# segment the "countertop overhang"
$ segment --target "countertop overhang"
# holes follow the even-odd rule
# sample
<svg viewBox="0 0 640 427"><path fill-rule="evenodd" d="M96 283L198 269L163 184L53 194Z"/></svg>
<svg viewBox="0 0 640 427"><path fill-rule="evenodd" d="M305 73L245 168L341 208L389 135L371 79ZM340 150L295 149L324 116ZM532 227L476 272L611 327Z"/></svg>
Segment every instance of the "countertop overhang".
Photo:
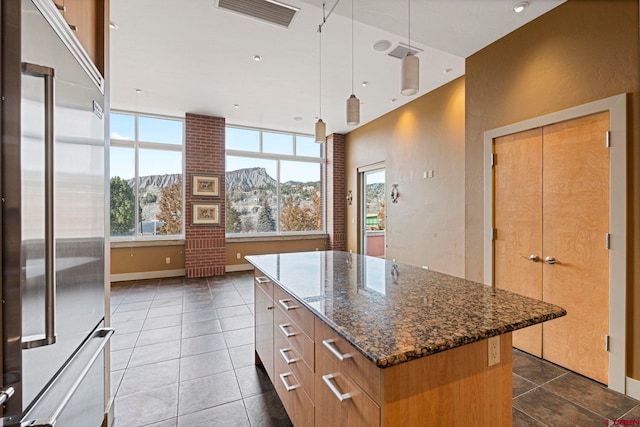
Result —
<svg viewBox="0 0 640 427"><path fill-rule="evenodd" d="M308 252L246 256L246 260L318 317L380 368L384 368L554 319L566 315L566 311L561 307L475 282L437 272L373 257L337 251Z"/></svg>

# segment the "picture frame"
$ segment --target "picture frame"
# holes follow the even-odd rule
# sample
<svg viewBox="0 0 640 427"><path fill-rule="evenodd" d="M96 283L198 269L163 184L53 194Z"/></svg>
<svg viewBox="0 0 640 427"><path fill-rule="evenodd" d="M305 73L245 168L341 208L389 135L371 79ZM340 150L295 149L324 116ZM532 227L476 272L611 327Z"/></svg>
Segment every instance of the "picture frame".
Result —
<svg viewBox="0 0 640 427"><path fill-rule="evenodd" d="M192 185L191 190L192 196L207 197L220 197L219 180L219 176L215 175L197 175L193 174L192 177Z"/></svg>
<svg viewBox="0 0 640 427"><path fill-rule="evenodd" d="M195 202L191 204L191 221L192 225L204 225L211 226L220 225L220 210L221 206L220 203L211 203Z"/></svg>

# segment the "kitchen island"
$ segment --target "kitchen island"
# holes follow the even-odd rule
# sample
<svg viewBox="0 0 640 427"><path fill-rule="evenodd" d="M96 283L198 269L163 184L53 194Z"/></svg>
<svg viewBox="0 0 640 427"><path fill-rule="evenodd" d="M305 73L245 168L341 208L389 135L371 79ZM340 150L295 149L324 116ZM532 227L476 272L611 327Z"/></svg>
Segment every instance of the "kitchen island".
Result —
<svg viewBox="0 0 640 427"><path fill-rule="evenodd" d="M302 253L276 254L245 257L255 268L255 306L256 362L263 365L295 426L353 426L436 425L511 426L511 331L566 315L565 309L547 303L445 274L371 257L335 251L317 251Z"/></svg>

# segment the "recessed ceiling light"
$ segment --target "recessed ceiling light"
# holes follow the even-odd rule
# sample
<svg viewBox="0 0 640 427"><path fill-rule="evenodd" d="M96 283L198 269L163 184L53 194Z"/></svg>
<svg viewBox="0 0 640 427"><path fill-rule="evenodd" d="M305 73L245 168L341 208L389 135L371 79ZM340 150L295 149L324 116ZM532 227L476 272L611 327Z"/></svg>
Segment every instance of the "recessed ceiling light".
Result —
<svg viewBox="0 0 640 427"><path fill-rule="evenodd" d="M364 87L366 87L368 85L368 81L364 81L360 84Z"/></svg>
<svg viewBox="0 0 640 427"><path fill-rule="evenodd" d="M447 68L443 70L443 73L446 74L450 73L453 69L451 68Z"/></svg>
<svg viewBox="0 0 640 427"><path fill-rule="evenodd" d="M294 119L292 120L299 121L303 120L303 117L300 116L296 116L292 118Z"/></svg>
<svg viewBox="0 0 640 427"><path fill-rule="evenodd" d="M239 109L240 105L238 104L233 104L233 106L235 109Z"/></svg>
<svg viewBox="0 0 640 427"><path fill-rule="evenodd" d="M140 89L135 89L135 91L137 94L141 94L143 91Z"/></svg>
<svg viewBox="0 0 640 427"><path fill-rule="evenodd" d="M392 45L390 41L388 40L378 40L380 41L376 41L373 45L373 50L381 52L381 51L385 51L389 49Z"/></svg>
<svg viewBox="0 0 640 427"><path fill-rule="evenodd" d="M252 55L254 56L252 57L254 61L259 62L262 60L262 56L257 54L256 55Z"/></svg>
<svg viewBox="0 0 640 427"><path fill-rule="evenodd" d="M515 5L513 9L515 11L513 12L519 13L523 12L529 5L529 4L526 0Z"/></svg>
<svg viewBox="0 0 640 427"><path fill-rule="evenodd" d="M118 24L116 22L112 21L110 21L109 24L110 29L114 29L115 30L119 28Z"/></svg>

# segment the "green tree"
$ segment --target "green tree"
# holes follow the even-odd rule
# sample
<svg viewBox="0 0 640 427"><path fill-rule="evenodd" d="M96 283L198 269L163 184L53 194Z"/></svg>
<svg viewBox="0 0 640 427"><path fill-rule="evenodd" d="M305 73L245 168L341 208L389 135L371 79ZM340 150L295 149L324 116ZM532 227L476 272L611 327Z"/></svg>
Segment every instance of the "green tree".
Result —
<svg viewBox="0 0 640 427"><path fill-rule="evenodd" d="M111 235L130 235L134 229L135 216L134 211L135 198L133 190L126 181L117 176L110 179L110 217Z"/></svg>
<svg viewBox="0 0 640 427"><path fill-rule="evenodd" d="M262 204L258 217L257 222L257 232L269 232L276 231L276 224L271 207L269 206L267 198L265 197Z"/></svg>
<svg viewBox="0 0 640 427"><path fill-rule="evenodd" d="M226 210L225 227L225 231L229 233L238 233L241 231L242 223L239 213L231 203L228 194L226 197Z"/></svg>
<svg viewBox="0 0 640 427"><path fill-rule="evenodd" d="M165 187L161 190L159 202L159 212L157 216L157 219L164 222L164 225L157 230L157 234L169 235L178 234L181 232L182 220L182 199L181 190L182 188L180 176L174 183Z"/></svg>

